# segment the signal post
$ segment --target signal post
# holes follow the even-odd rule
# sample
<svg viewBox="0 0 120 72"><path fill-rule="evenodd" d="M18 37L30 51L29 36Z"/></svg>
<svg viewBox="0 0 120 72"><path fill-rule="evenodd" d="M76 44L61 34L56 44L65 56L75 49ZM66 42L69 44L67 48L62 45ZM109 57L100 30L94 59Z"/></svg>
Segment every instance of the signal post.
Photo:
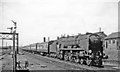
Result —
<svg viewBox="0 0 120 72"><path fill-rule="evenodd" d="M18 49L19 51L18 46L19 48L19 35L20 34L16 33L16 30L17 26L16 25L17 23L12 20L13 24L14 22L14 27L9 28L7 29L11 29L11 30L10 34L9 32L0 32L0 39L2 39L2 49L3 47L3 40L9 40L13 41L13 56L12 54L13 60L13 72L16 72L17 68L17 54L19 53ZM13 30L13 31L12 32L12 30ZM4 37L3 38L3 36L4 36ZM11 36L13 37L10 37Z"/></svg>

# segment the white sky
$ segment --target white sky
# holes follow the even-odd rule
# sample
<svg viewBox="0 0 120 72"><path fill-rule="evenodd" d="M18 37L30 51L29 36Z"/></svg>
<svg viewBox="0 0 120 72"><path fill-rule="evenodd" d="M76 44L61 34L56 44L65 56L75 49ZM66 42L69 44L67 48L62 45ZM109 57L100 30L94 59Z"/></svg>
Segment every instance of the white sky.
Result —
<svg viewBox="0 0 120 72"><path fill-rule="evenodd" d="M99 27L103 28L102 29L107 35L113 32L119 31L118 30L118 1L120 0L0 0L0 32L8 31L10 31L5 28L13 26L13 22L12 24L11 20L17 21L17 25L18 27L17 31L19 32L20 36L20 45L24 45L37 42L42 42L44 36L46 37L50 37L50 39L56 39L57 36L61 36L61 34L67 34L71 35L73 34L75 35L79 33L94 32L95 32L99 31ZM0 39L0 43L1 45L1 41Z"/></svg>

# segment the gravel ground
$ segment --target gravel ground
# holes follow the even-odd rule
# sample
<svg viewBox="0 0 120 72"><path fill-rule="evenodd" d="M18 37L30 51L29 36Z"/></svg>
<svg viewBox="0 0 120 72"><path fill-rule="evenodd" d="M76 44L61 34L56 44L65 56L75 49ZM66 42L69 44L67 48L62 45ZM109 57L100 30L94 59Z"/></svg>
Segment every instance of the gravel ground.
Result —
<svg viewBox="0 0 120 72"><path fill-rule="evenodd" d="M2 72L6 70L9 71L7 70L12 70L13 68L11 67L13 67L12 63L13 65L12 59L10 55L5 55L1 61L0 59L0 71L2 71Z"/></svg>
<svg viewBox="0 0 120 72"><path fill-rule="evenodd" d="M29 69L32 70L70 70L74 68L75 70L75 67L70 67L72 66L68 65L62 63L58 63L54 61L54 62L51 60L44 58L40 57L42 58L38 58L34 56L33 56L30 54L26 54L25 57L28 61L29 59L29 66L30 64Z"/></svg>
<svg viewBox="0 0 120 72"><path fill-rule="evenodd" d="M27 52L23 53L26 55L18 55L18 62L19 60L22 61L26 61L26 59L29 63L28 70L29 68L30 72L36 72L40 71L45 72L43 71L47 72L45 71L54 72L58 71L56 72L62 72L60 71L65 72L82 72L80 71L85 72L94 72L92 71L96 72L108 72L106 71L111 72L117 72L117 70L107 70L105 69L93 67L83 66L85 65L74 64L67 62L56 59L46 57L42 56L36 54L36 55L29 53L25 53ZM5 72L3 71L7 70L7 72L11 71L13 68L12 69L13 65L11 64L13 64L12 60L12 56L10 55L5 55L3 59L1 60L0 61L0 71ZM102 69L102 71L100 70Z"/></svg>
<svg viewBox="0 0 120 72"><path fill-rule="evenodd" d="M110 71L109 72L111 71L114 72L118 71L115 69L110 68L112 67L106 66L106 68L103 68L91 67L83 65L76 64L72 64L68 62L62 61L55 59L50 58L42 56L36 54L36 55L29 53L27 53L26 56L27 57L34 59L36 59L40 61L43 61L50 64L56 65L56 67L63 68L66 70L75 70L88 71L101 72L102 69L102 72ZM54 70L56 69L51 69Z"/></svg>

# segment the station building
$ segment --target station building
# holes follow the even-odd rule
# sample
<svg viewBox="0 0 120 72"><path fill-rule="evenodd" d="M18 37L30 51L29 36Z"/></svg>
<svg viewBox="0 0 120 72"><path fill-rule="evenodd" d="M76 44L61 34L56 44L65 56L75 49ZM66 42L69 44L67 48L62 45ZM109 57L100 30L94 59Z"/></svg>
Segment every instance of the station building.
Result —
<svg viewBox="0 0 120 72"><path fill-rule="evenodd" d="M109 54L109 59L112 60L118 60L120 57L119 58L120 54L120 32L114 32L112 33L106 37L105 38L104 42L105 40L104 44L105 42L104 50L105 48L105 52L108 56Z"/></svg>
<svg viewBox="0 0 120 72"><path fill-rule="evenodd" d="M120 32L116 32L112 33L105 38L105 49L109 48L110 49L118 49L116 50L120 49Z"/></svg>

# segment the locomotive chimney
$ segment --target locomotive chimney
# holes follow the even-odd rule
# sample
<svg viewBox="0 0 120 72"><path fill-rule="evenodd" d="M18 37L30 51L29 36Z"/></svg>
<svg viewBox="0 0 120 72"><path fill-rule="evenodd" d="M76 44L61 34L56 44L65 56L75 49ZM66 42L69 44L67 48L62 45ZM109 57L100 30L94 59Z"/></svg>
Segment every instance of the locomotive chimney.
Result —
<svg viewBox="0 0 120 72"><path fill-rule="evenodd" d="M50 41L50 37L48 37L48 41Z"/></svg>
<svg viewBox="0 0 120 72"><path fill-rule="evenodd" d="M59 36L57 36L57 40L59 40Z"/></svg>
<svg viewBox="0 0 120 72"><path fill-rule="evenodd" d="M46 38L44 36L43 41L44 42L46 42Z"/></svg>
<svg viewBox="0 0 120 72"><path fill-rule="evenodd" d="M99 32L101 32L101 26L99 29Z"/></svg>

